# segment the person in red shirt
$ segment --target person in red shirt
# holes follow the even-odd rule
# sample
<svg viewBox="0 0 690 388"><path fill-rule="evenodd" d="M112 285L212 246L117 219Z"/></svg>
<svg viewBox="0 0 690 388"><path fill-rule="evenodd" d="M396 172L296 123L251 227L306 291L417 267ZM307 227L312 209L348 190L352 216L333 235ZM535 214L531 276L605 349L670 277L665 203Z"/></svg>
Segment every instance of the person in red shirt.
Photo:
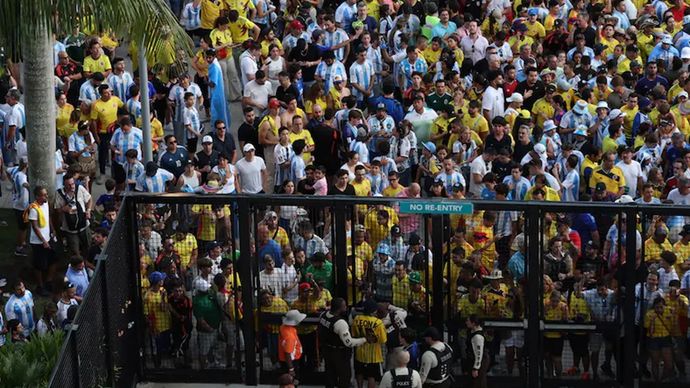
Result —
<svg viewBox="0 0 690 388"><path fill-rule="evenodd" d="M297 332L297 327L306 316L306 314L301 313L297 310L291 310L286 313L282 320L282 324L279 329L279 350L278 359L283 370L287 373L296 378L298 374L298 369L299 363L297 362L302 356L302 347Z"/></svg>
<svg viewBox="0 0 690 388"><path fill-rule="evenodd" d="M571 222L570 218L566 215L559 215L557 219L557 231L560 238L564 246L568 251L572 258L576 259L580 257L581 251L581 240L580 236L578 232L570 228Z"/></svg>

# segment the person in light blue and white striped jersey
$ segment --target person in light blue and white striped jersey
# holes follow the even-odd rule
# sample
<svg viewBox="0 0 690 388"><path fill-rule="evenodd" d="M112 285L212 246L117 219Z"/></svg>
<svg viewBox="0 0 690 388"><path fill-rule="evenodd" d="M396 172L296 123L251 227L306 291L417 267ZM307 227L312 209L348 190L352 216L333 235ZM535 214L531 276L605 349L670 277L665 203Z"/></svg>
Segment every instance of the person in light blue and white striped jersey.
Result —
<svg viewBox="0 0 690 388"><path fill-rule="evenodd" d="M100 94L98 91L98 87L102 84L105 79L104 75L100 72L96 72L91 75L89 81L83 83L80 88L79 97L79 101L89 106L98 99L100 98Z"/></svg>
<svg viewBox="0 0 690 388"><path fill-rule="evenodd" d="M134 83L132 75L125 70L125 63L123 58L118 57L113 59L112 65L113 69L110 75L108 76L107 81L113 91L113 94L123 101L127 101L130 88Z"/></svg>
<svg viewBox="0 0 690 388"><path fill-rule="evenodd" d="M175 131L174 133L178 141L184 141L183 146L186 145L186 140L184 123L185 93L189 92L193 94L194 98L194 102L193 106L198 106L203 104L203 98L201 90L198 85L191 81L190 76L185 73L180 75L178 84L171 88L169 94L168 99L175 109L173 119L173 123Z"/></svg>
<svg viewBox="0 0 690 388"><path fill-rule="evenodd" d="M181 15L180 22L184 27L187 32L191 35L198 34L197 30L201 28L201 0L195 0L185 5Z"/></svg>
<svg viewBox="0 0 690 388"><path fill-rule="evenodd" d="M568 202L579 201L580 176L577 168L580 162L577 156L572 153L566 160L566 171L565 179L561 182L562 194L562 200Z"/></svg>
<svg viewBox="0 0 690 388"><path fill-rule="evenodd" d="M324 42L325 46L329 47L331 51L335 52L335 55L338 61L343 61L348 57L350 49L350 38L344 30L336 27L335 21L333 17L329 15L325 15L323 19L324 21Z"/></svg>
<svg viewBox="0 0 690 388"><path fill-rule="evenodd" d="M357 50L356 61L351 65L349 73L350 77L350 81L352 88L352 93L357 99L359 109L364 109L366 101L372 94L374 83L374 68L367 58L367 49L361 46Z"/></svg>
<svg viewBox="0 0 690 388"><path fill-rule="evenodd" d="M140 90L138 85L133 85L130 89L130 93L132 96L125 104L127 110L132 118L133 123L134 121L136 124L141 117L142 113L142 108L140 100Z"/></svg>
<svg viewBox="0 0 690 388"><path fill-rule="evenodd" d="M339 75L344 83L348 81L347 72L344 65L335 58L334 52L330 51L326 51L323 55L323 60L317 67L315 73L315 79L324 83L324 90L329 91L333 85L334 78Z"/></svg>

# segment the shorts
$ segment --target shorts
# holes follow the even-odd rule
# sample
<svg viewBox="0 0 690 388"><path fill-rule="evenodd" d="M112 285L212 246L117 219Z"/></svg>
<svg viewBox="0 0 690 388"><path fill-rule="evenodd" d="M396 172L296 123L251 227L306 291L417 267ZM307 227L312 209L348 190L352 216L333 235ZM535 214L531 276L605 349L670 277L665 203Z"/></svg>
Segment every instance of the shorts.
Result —
<svg viewBox="0 0 690 388"><path fill-rule="evenodd" d="M511 347L522 348L524 345L524 330L511 330L505 334L508 336L502 340L503 347Z"/></svg>
<svg viewBox="0 0 690 388"><path fill-rule="evenodd" d="M172 339L172 334L171 330L167 330L158 334L155 338L155 343L157 354L169 353L171 349Z"/></svg>
<svg viewBox="0 0 690 388"><path fill-rule="evenodd" d="M377 382L381 380L382 376L382 363L362 363L355 360L354 365L355 374L359 376L363 376L365 378L374 378Z"/></svg>
<svg viewBox="0 0 690 388"><path fill-rule="evenodd" d="M28 229L28 223L24 221L24 211L16 209L14 209L15 216L18 228L20 231L24 231Z"/></svg>
<svg viewBox="0 0 690 388"><path fill-rule="evenodd" d="M33 264L35 269L41 271L47 271L50 266L56 262L56 258L55 251L51 248L46 248L41 244L31 244L33 260Z"/></svg>
<svg viewBox="0 0 690 388"><path fill-rule="evenodd" d="M589 348L589 334L577 334L571 333L568 337L569 342L572 350L574 354L579 355L584 355L588 354Z"/></svg>
<svg viewBox="0 0 690 388"><path fill-rule="evenodd" d="M116 182L118 184L124 184L126 180L126 174L123 166L118 163L113 161L112 164L112 172L113 178Z"/></svg>
<svg viewBox="0 0 690 388"><path fill-rule="evenodd" d="M670 336L663 337L646 337L647 342L647 346L648 350L653 351L659 351L665 348L672 348L673 344L672 340Z"/></svg>
<svg viewBox="0 0 690 388"><path fill-rule="evenodd" d="M564 340L562 337L556 338L552 338L544 337L544 352L549 354L552 356L560 357L562 355L564 344Z"/></svg>
<svg viewBox="0 0 690 388"><path fill-rule="evenodd" d="M218 333L215 329L213 332L198 332L199 354L203 356L207 356L211 354L211 352L215 346L218 338Z"/></svg>

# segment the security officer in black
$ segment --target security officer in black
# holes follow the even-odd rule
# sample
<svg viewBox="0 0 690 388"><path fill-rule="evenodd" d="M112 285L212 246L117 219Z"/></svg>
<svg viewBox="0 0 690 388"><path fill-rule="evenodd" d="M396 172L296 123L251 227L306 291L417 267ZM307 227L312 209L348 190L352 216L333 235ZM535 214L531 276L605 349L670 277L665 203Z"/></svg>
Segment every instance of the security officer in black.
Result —
<svg viewBox="0 0 690 388"><path fill-rule="evenodd" d="M421 379L419 373L408 366L410 355L406 350L398 349L391 356L391 360L393 367L383 375L379 388L422 388Z"/></svg>
<svg viewBox="0 0 690 388"><path fill-rule="evenodd" d="M471 380L473 388L487 388L487 374L489 367L489 361L488 350L485 346L485 340L481 324L481 319L475 314L471 314L466 320L466 324L469 334L467 338L468 344L468 355L472 363Z"/></svg>
<svg viewBox="0 0 690 388"><path fill-rule="evenodd" d="M451 386L451 363L453 359L453 352L449 345L443 342L441 333L435 327L429 327L423 334L424 339L428 347L428 351L424 352L421 358L420 375L424 388L447 388Z"/></svg>
<svg viewBox="0 0 690 388"><path fill-rule="evenodd" d="M334 298L331 303L330 311L326 311L321 315L319 323L319 338L321 346L321 353L324 357L326 374L325 375L326 380L325 385L328 388L338 387L339 388L346 388L350 386L351 375L351 359L352 355L351 348L364 344L368 340L365 338L352 338L348 324L346 320L347 308L346 301L342 298Z"/></svg>

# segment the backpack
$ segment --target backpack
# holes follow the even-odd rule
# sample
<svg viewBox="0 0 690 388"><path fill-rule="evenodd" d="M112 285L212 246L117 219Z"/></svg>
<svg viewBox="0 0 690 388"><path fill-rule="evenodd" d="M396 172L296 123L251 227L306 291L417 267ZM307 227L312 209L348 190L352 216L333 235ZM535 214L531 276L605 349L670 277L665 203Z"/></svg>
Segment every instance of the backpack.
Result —
<svg viewBox="0 0 690 388"><path fill-rule="evenodd" d="M85 228L87 225L86 215L84 209L80 203L77 199L79 187L77 187L74 199L68 199L63 189L58 190L58 193L63 199L67 205L75 206L78 212L74 213L64 213L64 215L68 231L78 232Z"/></svg>

